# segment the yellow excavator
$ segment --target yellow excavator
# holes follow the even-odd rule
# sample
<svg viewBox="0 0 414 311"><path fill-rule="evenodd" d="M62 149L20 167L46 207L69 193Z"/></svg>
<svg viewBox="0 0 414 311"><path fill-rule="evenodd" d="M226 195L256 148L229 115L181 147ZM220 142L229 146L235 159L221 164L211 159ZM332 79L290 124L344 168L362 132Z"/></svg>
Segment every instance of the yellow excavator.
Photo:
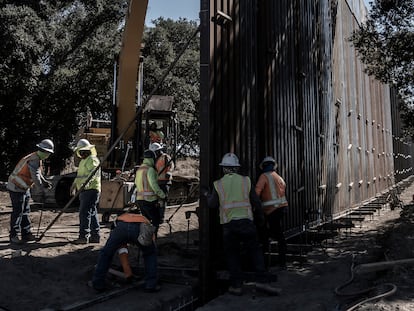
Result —
<svg viewBox="0 0 414 311"><path fill-rule="evenodd" d="M100 158L103 175L102 182L102 192L99 207L106 221L111 213L121 213L123 209L131 203L131 196L133 196L133 176L137 166L141 161L144 150L148 148L150 127L155 126L164 133L164 144L168 153L175 158L177 142L177 127L176 113L173 108L174 98L170 96L152 95L144 103L142 90L143 82L143 59L141 55L141 47L148 0L130 0L125 22L122 38L122 44L117 62L114 66L114 85L112 117L111 121L94 119L91 114L87 118L86 125L79 134L78 138L85 138L95 145ZM34 192L32 196L33 200L48 205L64 206L70 199L70 186L77 173L71 173L65 175L53 176L49 177L54 187L44 194ZM199 179L194 176L181 176L173 174L173 183L169 194L168 205L197 201L198 196L194 189L198 187Z"/></svg>

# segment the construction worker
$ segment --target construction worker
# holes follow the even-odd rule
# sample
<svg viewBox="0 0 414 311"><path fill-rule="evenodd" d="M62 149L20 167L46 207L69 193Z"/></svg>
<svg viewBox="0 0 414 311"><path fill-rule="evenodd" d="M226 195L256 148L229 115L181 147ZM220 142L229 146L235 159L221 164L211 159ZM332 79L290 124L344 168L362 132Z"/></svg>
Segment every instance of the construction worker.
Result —
<svg viewBox="0 0 414 311"><path fill-rule="evenodd" d="M164 148L161 144L157 143L152 143L148 148L155 153L156 157L156 161L155 166L158 176L158 183L160 187L164 192L166 194L166 198L162 200L159 200L160 222L161 223L163 222L164 218L165 211L167 203L169 191L172 184L172 174L171 172L174 168L174 164L172 160L171 156L164 152Z"/></svg>
<svg viewBox="0 0 414 311"><path fill-rule="evenodd" d="M100 161L97 156L95 146L90 143L87 139L80 139L77 144L74 150L75 154L81 159L77 172L77 175L71 188L71 192L81 190L79 197L80 204L79 209L79 220L80 224L79 229L79 238L73 241L74 244L100 243L100 228L97 207L99 201L101 189L101 178Z"/></svg>
<svg viewBox="0 0 414 311"><path fill-rule="evenodd" d="M220 222L223 228L223 244L226 255L228 268L230 273L230 282L229 293L236 295L241 295L243 278L241 275L241 258L240 249L242 244L244 245L250 258L254 270L259 274L265 272L265 266L262 252L260 249L255 225L253 221L253 209L261 209L260 201L252 187L251 181L249 177L238 174L240 166L238 157L233 153L225 153L220 164L222 168L224 177L214 182L214 191L209 195L202 193L202 195L207 195L207 200L209 208L219 208Z"/></svg>
<svg viewBox="0 0 414 311"><path fill-rule="evenodd" d="M261 238L264 250L269 250L269 237L278 241L279 263L280 267L285 268L286 266L286 253L287 247L285 238L282 227L282 223L288 204L285 194L286 184L282 177L277 174L275 170L277 166L274 158L270 156L266 156L262 161L259 166L262 171L255 188L256 194L261 198L263 209L265 215L266 225L262 227L265 230L261 230Z"/></svg>
<svg viewBox="0 0 414 311"><path fill-rule="evenodd" d="M50 189L52 188L52 184L44 178L42 171L43 167L43 161L54 153L54 143L49 139L45 139L36 145L38 150L27 155L18 162L8 179L7 187L10 196L12 207L12 211L10 221L10 228L9 237L11 243L31 242L36 240L34 235L31 232L31 224L29 216L30 212L30 207L29 203L31 198L30 189L32 186L36 186L44 192L44 188ZM20 241L18 234L21 233L21 239Z"/></svg>
<svg viewBox="0 0 414 311"><path fill-rule="evenodd" d="M156 247L154 241L154 237L155 228L151 225L149 220L142 215L131 213L124 213L118 217L107 241L105 245L100 252L96 268L90 285L97 291L104 291L106 288L105 280L114 254L118 251L121 245L134 244L139 246L143 254L145 270L145 291L150 292L155 292L161 290L158 284L157 259ZM132 280L132 272L127 279L127 281Z"/></svg>
<svg viewBox="0 0 414 311"><path fill-rule="evenodd" d="M164 199L159 199L155 201L150 203L144 199L139 202L137 201L143 198L143 196L139 196L138 192L139 190L138 186L136 182L137 178L135 180L137 191L135 202L139 205L143 213L152 219L154 226L156 226L156 231L158 231L159 224L163 223L165 209L169 187L163 180L160 183L160 176L163 178L162 176L169 175L162 173L162 175L158 173L158 184L160 188L164 193L166 195ZM118 250L118 256L122 266L124 273L126 279L132 277L132 272L131 268L129 264L128 255L129 251L128 249L128 245L122 245ZM163 147L158 143L154 143L149 146L149 150L144 153L144 163L147 163L151 161L145 160L147 156L154 157L157 164L159 162ZM159 214L159 217L154 217L151 213L156 213L157 210ZM139 168L135 176L138 177ZM166 154L164 154L168 156L168 160L172 159ZM140 178L139 183L143 182ZM144 181L143 184L147 183L149 182ZM147 179L149 178L147 172ZM162 172L161 168L159 172Z"/></svg>
<svg viewBox="0 0 414 311"><path fill-rule="evenodd" d="M144 152L144 157L143 162L136 172L135 180L136 192L136 201L143 215L149 219L157 232L160 224L160 214L158 206L158 199L166 199L166 194L161 189L158 184L158 175L155 169L155 153L149 149Z"/></svg>
<svg viewBox="0 0 414 311"><path fill-rule="evenodd" d="M163 132L159 128L158 130L157 125L154 121L150 126L149 137L150 135L150 143L163 143L163 140L165 136Z"/></svg>

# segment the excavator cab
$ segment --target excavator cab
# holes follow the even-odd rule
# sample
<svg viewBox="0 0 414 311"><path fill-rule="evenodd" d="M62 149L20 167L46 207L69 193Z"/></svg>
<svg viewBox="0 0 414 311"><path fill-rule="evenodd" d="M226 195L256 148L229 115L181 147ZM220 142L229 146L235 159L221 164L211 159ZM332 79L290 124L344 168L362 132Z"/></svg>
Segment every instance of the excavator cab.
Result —
<svg viewBox="0 0 414 311"><path fill-rule="evenodd" d="M178 123L176 117L176 113L173 107L174 98L170 96L153 95L143 110L143 119L141 123L141 134L143 138L142 140L144 149L148 149L149 145L154 142L158 142L164 146L167 153L171 155L175 154L177 142L176 141L178 127Z"/></svg>

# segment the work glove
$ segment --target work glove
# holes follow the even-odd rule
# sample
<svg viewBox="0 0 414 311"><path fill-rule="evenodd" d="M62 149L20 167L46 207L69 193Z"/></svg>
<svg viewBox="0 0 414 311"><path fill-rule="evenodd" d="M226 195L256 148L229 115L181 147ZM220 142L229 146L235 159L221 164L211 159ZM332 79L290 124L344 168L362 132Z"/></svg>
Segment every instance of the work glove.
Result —
<svg viewBox="0 0 414 311"><path fill-rule="evenodd" d="M75 196L77 189L76 191L76 187L75 183L73 183L70 188L70 196Z"/></svg>
<svg viewBox="0 0 414 311"><path fill-rule="evenodd" d="M155 232L155 228L152 224L142 223L140 225L140 232L138 238L138 243L144 246L147 246L153 243L153 237Z"/></svg>

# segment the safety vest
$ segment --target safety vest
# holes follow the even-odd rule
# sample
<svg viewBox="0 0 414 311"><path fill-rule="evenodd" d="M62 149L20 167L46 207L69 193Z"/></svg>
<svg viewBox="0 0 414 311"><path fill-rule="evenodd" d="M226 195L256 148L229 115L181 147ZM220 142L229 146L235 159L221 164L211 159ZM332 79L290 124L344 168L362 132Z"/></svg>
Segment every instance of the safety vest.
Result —
<svg viewBox="0 0 414 311"><path fill-rule="evenodd" d="M153 201L157 199L157 196L150 186L148 179L148 170L150 169L154 169L154 168L146 166L147 165L143 165L137 170L136 175L135 181L136 187L136 200L138 200Z"/></svg>
<svg viewBox="0 0 414 311"><path fill-rule="evenodd" d="M162 143L163 137L164 139L164 134L160 131L150 131L149 134L150 138L150 142L153 143Z"/></svg>
<svg viewBox="0 0 414 311"><path fill-rule="evenodd" d="M288 203L285 195L285 191L286 185L284 181L277 173L273 171L274 172L267 172L263 174L267 181L263 190L260 196L261 197L263 209L265 214L269 214L277 209L288 205Z"/></svg>
<svg viewBox="0 0 414 311"><path fill-rule="evenodd" d="M158 175L158 181L167 181L171 180L171 172L170 174L171 166L172 162L171 161L168 165L169 160L169 156L166 154L162 154L157 160L155 165Z"/></svg>
<svg viewBox="0 0 414 311"><path fill-rule="evenodd" d="M24 157L18 162L13 171L9 177L9 182L11 182L21 189L26 190L33 186L34 182L31 175L29 166L27 162L34 161L39 161L41 170L42 163L37 154L37 152L34 152Z"/></svg>
<svg viewBox="0 0 414 311"><path fill-rule="evenodd" d="M77 175L75 179L75 183L78 190L79 190L89 177L91 173L100 163L99 159L95 156L92 155L84 159L81 160L77 171ZM100 168L99 168L85 186L83 190L94 190L101 191L101 172Z"/></svg>
<svg viewBox="0 0 414 311"><path fill-rule="evenodd" d="M251 182L249 177L233 173L224 175L221 179L214 182L214 187L218 194L220 203L220 223L223 224L228 223L233 220L244 219L248 219L253 220L253 215L249 197L251 186Z"/></svg>

